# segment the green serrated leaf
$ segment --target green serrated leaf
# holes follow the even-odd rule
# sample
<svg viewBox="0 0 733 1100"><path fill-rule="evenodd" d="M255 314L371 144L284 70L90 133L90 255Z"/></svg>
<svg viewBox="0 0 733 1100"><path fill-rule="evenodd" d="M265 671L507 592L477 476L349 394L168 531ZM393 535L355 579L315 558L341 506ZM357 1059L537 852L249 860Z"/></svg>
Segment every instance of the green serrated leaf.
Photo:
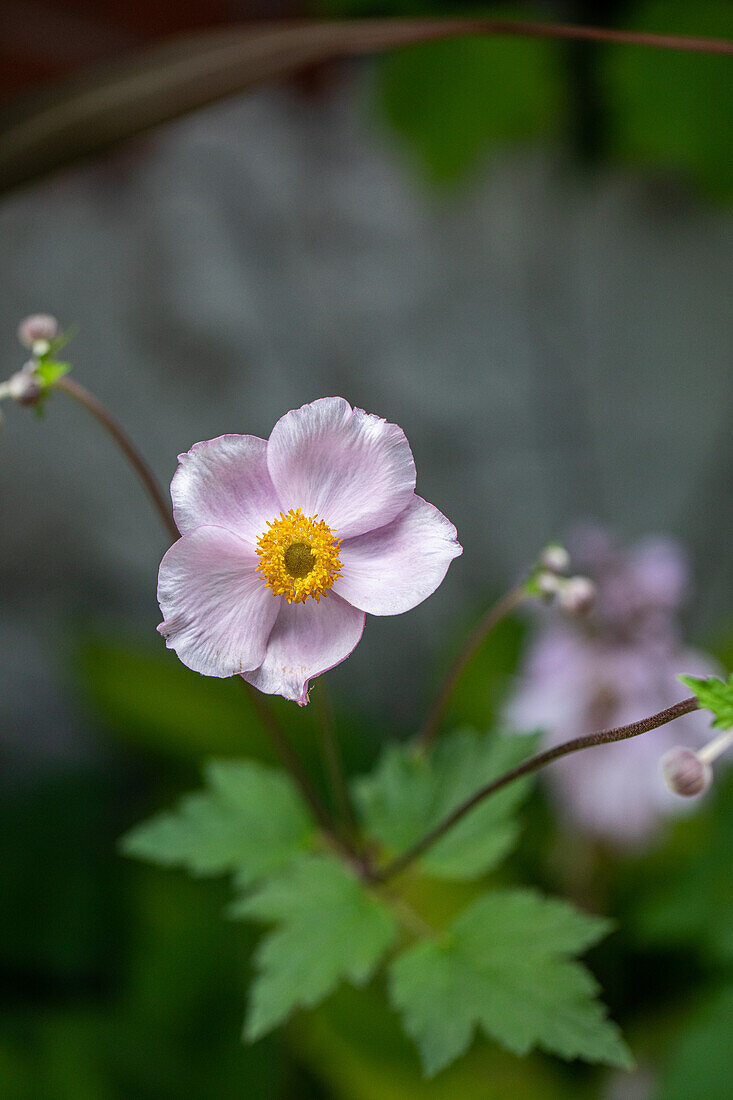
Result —
<svg viewBox="0 0 733 1100"><path fill-rule="evenodd" d="M482 736L469 729L442 736L428 757L419 756L411 746L391 746L386 749L374 774L356 781L355 796L367 833L380 841L392 855L407 849L482 786L516 765L533 752L537 738L522 736ZM518 780L478 805L423 856L420 862L423 870L438 877L461 880L479 877L498 864L515 843L519 827L512 815L528 792L530 780Z"/></svg>
<svg viewBox="0 0 733 1100"><path fill-rule="evenodd" d="M52 385L71 370L71 364L45 358L38 361L36 366L35 373L44 388Z"/></svg>
<svg viewBox="0 0 733 1100"><path fill-rule="evenodd" d="M359 987L367 982L396 935L396 924L389 910L336 858L328 855L311 855L302 857L280 876L269 881L255 893L232 907L232 915L276 924L275 929L264 937L256 951L254 960L258 975L252 986L245 1038L254 1041L285 1021L295 1009L312 1007L324 1000L344 979Z"/></svg>
<svg viewBox="0 0 733 1100"><path fill-rule="evenodd" d="M733 674L729 674L727 681L722 681L717 678L713 677L703 679L690 676L681 675L677 678L692 690L702 708L712 711L715 716L711 726L724 730L733 728Z"/></svg>
<svg viewBox="0 0 733 1100"><path fill-rule="evenodd" d="M597 984L585 967L571 957L601 939L609 929L608 921L582 914L567 903L522 890L487 893L467 908L442 937L417 943L397 958L390 967L390 994L393 1005L402 1014L405 1028L418 1045L426 1074L432 1076L466 1051L477 1027L515 1054L524 1055L535 1046L568 1059L576 1058L629 1068L633 1060L615 1025L607 1019L604 1006L595 999Z"/></svg>
<svg viewBox="0 0 733 1100"><path fill-rule="evenodd" d="M186 796L175 811L163 813L136 827L120 841L124 854L168 866L180 866L197 875L213 875L236 871L238 883L248 885L271 873L281 871L308 846L314 833L308 815L288 777L282 771L251 761L212 761L205 768L206 790Z"/></svg>

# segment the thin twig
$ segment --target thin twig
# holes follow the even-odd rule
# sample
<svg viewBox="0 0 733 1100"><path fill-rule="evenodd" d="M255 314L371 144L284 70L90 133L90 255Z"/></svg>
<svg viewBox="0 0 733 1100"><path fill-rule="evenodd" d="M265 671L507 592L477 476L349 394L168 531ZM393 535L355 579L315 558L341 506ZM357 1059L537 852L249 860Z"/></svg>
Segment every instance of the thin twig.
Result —
<svg viewBox="0 0 733 1100"><path fill-rule="evenodd" d="M68 376L64 376L53 383L53 388L64 392L85 408L103 427L115 441L137 473L161 518L168 533L175 542L180 536L170 508L147 464L119 423L98 399L83 386Z"/></svg>
<svg viewBox="0 0 733 1100"><path fill-rule="evenodd" d="M417 748L422 752L429 748L435 738L448 703L465 669L489 633L508 615L519 606L528 595L526 587L523 583L508 592L483 615L466 641L463 648L449 669L439 689L431 708L417 737Z"/></svg>
<svg viewBox="0 0 733 1100"><path fill-rule="evenodd" d="M314 697L321 740L322 753L340 817L351 837L356 837L359 830L350 798L336 732L333 712L324 678L320 678L316 683Z"/></svg>
<svg viewBox="0 0 733 1100"><path fill-rule="evenodd" d="M404 870L422 855L480 802L514 781L543 767L559 758L590 747L626 740L660 727L677 718L698 709L699 704L695 697L691 697L649 717L630 724L586 735L561 744L536 755L482 787L410 848L380 870L375 871L375 881L386 881Z"/></svg>

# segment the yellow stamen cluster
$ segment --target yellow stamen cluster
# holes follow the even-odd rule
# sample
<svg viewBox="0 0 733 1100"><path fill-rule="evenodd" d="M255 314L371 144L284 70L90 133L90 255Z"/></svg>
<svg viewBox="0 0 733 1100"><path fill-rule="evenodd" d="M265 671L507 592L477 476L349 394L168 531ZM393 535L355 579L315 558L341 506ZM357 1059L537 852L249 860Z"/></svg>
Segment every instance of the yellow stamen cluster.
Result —
<svg viewBox="0 0 733 1100"><path fill-rule="evenodd" d="M268 529L260 535L257 541L257 551L260 561L258 571L275 594L284 596L291 603L305 602L310 596L318 603L321 597L326 595L339 575L342 567L338 554L340 543L329 526L315 515L307 518L298 507L267 523Z"/></svg>

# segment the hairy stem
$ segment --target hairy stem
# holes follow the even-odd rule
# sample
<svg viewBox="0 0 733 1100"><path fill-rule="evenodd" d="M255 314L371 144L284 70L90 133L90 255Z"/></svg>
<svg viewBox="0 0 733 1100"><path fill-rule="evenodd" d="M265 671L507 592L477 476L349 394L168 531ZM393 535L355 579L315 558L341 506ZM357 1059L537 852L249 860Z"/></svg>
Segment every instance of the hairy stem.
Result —
<svg viewBox="0 0 733 1100"><path fill-rule="evenodd" d="M510 590L482 616L465 643L463 648L447 672L417 738L418 749L423 752L428 749L434 740L451 697L465 669L489 633L528 596L526 585L522 584Z"/></svg>
<svg viewBox="0 0 733 1100"><path fill-rule="evenodd" d="M406 851L380 870L375 871L375 881L386 881L404 870L420 857L480 802L521 777L536 771L559 758L590 747L626 740L655 729L697 709L699 705L696 697L691 697L649 717L627 725L589 734L563 743L536 755L482 787Z"/></svg>
<svg viewBox="0 0 733 1100"><path fill-rule="evenodd" d="M246 681L241 679L267 734L283 764L290 774L301 795L308 806L326 841L362 877L368 880L372 878L372 870L369 864L355 853L351 846L338 835L333 828L324 804L314 787L300 759L287 736L261 693Z"/></svg>
<svg viewBox="0 0 733 1100"><path fill-rule="evenodd" d="M322 678L315 684L315 702L321 739L321 750L340 818L352 839L357 836L358 828L348 789L336 732L333 711L324 679Z"/></svg>
<svg viewBox="0 0 733 1100"><path fill-rule="evenodd" d="M53 388L64 392L89 412L103 427L117 444L138 475L172 540L178 540L180 534L175 524L171 510L146 462L118 422L98 399L79 383L65 375L53 384Z"/></svg>

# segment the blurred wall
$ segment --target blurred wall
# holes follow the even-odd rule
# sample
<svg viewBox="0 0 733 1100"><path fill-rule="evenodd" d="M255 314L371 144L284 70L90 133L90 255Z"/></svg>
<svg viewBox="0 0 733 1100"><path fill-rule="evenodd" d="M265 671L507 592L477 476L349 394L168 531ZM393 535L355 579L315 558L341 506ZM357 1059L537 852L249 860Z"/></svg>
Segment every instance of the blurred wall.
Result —
<svg viewBox="0 0 733 1100"><path fill-rule="evenodd" d="M218 106L138 141L102 161L64 173L3 200L0 206L0 358L4 377L23 363L14 328L26 313L43 309L82 326L70 352L78 377L115 410L165 482L174 472L176 454L200 439L238 431L265 435L284 410L334 392L403 426L416 454L419 492L455 520L465 551L436 595L407 617L369 621L360 649L330 678L378 714L407 714L440 646L488 594L511 582L540 546L578 517L594 516L628 535L663 530L683 537L695 554L700 589L692 627L697 633L722 627L730 616L731 462L731 224L722 209L704 204L675 183L608 171L585 176L545 147L508 152L456 191L434 192L415 176L367 109L370 66L354 66L336 94L317 100L274 89ZM0 674L1 738L28 753L36 746L49 754L81 747L79 711L62 682L76 630L91 623L156 642L156 569L166 543L152 509L99 429L59 396L42 422L13 407L0 437Z"/></svg>

